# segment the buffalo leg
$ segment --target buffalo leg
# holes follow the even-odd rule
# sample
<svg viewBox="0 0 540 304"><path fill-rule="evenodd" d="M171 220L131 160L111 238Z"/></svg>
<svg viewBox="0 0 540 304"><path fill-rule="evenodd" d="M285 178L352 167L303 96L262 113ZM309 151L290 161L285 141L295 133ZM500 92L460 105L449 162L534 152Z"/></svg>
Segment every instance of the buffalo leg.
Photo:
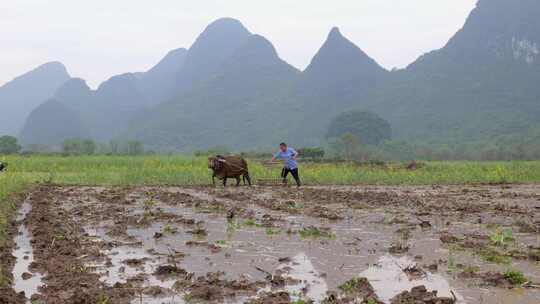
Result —
<svg viewBox="0 0 540 304"><path fill-rule="evenodd" d="M225 176L223 179L223 185L225 188L227 183L227 179Z"/></svg>
<svg viewBox="0 0 540 304"><path fill-rule="evenodd" d="M245 173L244 175L244 179L247 180L249 186L251 186L251 181L249 173Z"/></svg>
<svg viewBox="0 0 540 304"><path fill-rule="evenodd" d="M237 176L236 179L237 183L236 184L237 188L240 184L241 180L240 176Z"/></svg>
<svg viewBox="0 0 540 304"><path fill-rule="evenodd" d="M212 176L212 183L214 187L216 186L215 179L216 175L214 173Z"/></svg>

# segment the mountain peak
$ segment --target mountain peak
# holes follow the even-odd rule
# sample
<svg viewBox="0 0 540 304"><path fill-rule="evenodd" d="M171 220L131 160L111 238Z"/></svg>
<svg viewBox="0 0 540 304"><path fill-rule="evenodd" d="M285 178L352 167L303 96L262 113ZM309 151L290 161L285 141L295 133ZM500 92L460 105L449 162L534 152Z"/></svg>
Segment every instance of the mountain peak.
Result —
<svg viewBox="0 0 540 304"><path fill-rule="evenodd" d="M328 36L328 38L333 38L338 37L343 38L343 35L341 33L339 28L337 27L333 27L330 32Z"/></svg>
<svg viewBox="0 0 540 304"><path fill-rule="evenodd" d="M79 99L90 94L91 94L91 90L87 84L86 81L80 78L72 78L67 81L59 88L55 94L55 98L59 101L67 101L72 102L72 99Z"/></svg>
<svg viewBox="0 0 540 304"><path fill-rule="evenodd" d="M42 69L57 70L63 71L67 71L67 70L63 63L62 63L58 61L52 61L43 64L37 67L36 70Z"/></svg>
<svg viewBox="0 0 540 304"><path fill-rule="evenodd" d="M39 66L28 72L22 75L15 78L11 83L15 83L19 81L24 81L34 79L48 79L53 78L60 79L59 82L62 83L69 79L69 75L65 66L61 63L57 61L51 61L53 62L48 62ZM6 84L9 85L10 83Z"/></svg>
<svg viewBox="0 0 540 304"><path fill-rule="evenodd" d="M272 43L264 37L254 33L251 37L247 39L245 43L236 50L232 56L228 58L224 64L224 68L229 71L234 70L246 70L255 69L274 68L278 67L287 71L294 71L295 74L297 70L281 59Z"/></svg>
<svg viewBox="0 0 540 304"><path fill-rule="evenodd" d="M377 63L357 46L342 35L336 26L330 32L326 40L309 65L303 73L304 86L306 86L308 91L318 91L327 93L341 90L352 87L358 90L369 87L378 82L381 77L386 71Z"/></svg>
<svg viewBox="0 0 540 304"><path fill-rule="evenodd" d="M343 35L338 27L333 27L330 31L325 42L323 46L333 45L340 44L344 46L346 46L351 49L355 49L363 53L363 51L357 46Z"/></svg>
<svg viewBox="0 0 540 304"><path fill-rule="evenodd" d="M535 65L540 62L540 54L539 50L540 40L540 21L537 17L540 13L540 1L534 0L522 0L518 1L504 0L480 0L468 16L464 25L448 42L443 48L424 54L408 66L409 69L441 69L434 62L448 61L454 63L449 67L453 69L462 68L467 70L472 66L489 65L514 64Z"/></svg>
<svg viewBox="0 0 540 304"><path fill-rule="evenodd" d="M9 82L0 87L0 102L3 111L10 114L2 119L2 123L0 123L0 134L18 134L29 113L39 104L53 96L57 89L66 81L70 78L65 66L59 62L50 62L39 66L28 72L15 78Z"/></svg>
<svg viewBox="0 0 540 304"><path fill-rule="evenodd" d="M208 25L198 38L194 45L195 47L198 42L204 41L210 39L222 39L230 37L239 36L247 36L251 34L243 24L238 20L231 18L222 18L216 20Z"/></svg>
<svg viewBox="0 0 540 304"><path fill-rule="evenodd" d="M224 62L228 58L253 35L237 20L230 18L222 18L211 23L199 36L189 50L187 54L185 64L179 75L177 89L181 92L189 90L198 84L212 77L212 76Z"/></svg>
<svg viewBox="0 0 540 304"><path fill-rule="evenodd" d="M245 29L244 25L238 20L233 18L227 17L223 17L225 18L220 18L212 22L207 26L206 30L211 30L221 28L230 28Z"/></svg>
<svg viewBox="0 0 540 304"><path fill-rule="evenodd" d="M314 57L305 72L308 74L313 73L318 73L327 74L332 71L337 72L342 69L348 70L352 72L356 69L358 73L364 73L366 69L369 70L383 70L379 65L357 46L341 34L339 28L333 27L323 45Z"/></svg>

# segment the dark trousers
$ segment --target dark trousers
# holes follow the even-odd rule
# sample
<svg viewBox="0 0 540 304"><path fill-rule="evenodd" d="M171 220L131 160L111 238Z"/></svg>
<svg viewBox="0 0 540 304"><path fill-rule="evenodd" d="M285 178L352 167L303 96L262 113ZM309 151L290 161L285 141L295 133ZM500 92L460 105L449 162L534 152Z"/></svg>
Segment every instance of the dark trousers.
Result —
<svg viewBox="0 0 540 304"><path fill-rule="evenodd" d="M281 175L285 184L286 180L286 179L289 173L291 173L291 174L295 180L298 187L301 185L300 179L299 177L298 168L292 169L287 168L283 168L282 170L282 174Z"/></svg>

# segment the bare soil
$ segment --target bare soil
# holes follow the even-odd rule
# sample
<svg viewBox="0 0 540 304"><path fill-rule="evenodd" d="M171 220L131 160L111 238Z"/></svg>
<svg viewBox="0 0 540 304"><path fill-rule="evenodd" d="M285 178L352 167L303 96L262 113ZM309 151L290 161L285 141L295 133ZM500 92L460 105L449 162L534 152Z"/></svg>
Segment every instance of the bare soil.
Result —
<svg viewBox="0 0 540 304"><path fill-rule="evenodd" d="M379 186L355 186L291 188L271 187L210 188L206 187L68 187L44 186L34 190L29 198L32 208L24 221L31 238L34 260L26 276L39 273L44 276L36 294L25 296L46 303L184 303L188 301L215 303L291 303L300 299L320 303L537 303L540 298L540 187L532 185L496 186L393 187ZM524 280L509 275L509 270L523 274ZM9 260L2 267L12 267L14 262ZM18 296L2 291L1 295Z"/></svg>

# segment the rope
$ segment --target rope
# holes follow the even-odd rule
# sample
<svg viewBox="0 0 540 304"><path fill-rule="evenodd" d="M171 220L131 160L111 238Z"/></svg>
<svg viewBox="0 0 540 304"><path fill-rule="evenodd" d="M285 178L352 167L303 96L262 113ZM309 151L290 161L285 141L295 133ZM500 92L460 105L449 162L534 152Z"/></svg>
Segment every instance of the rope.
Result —
<svg viewBox="0 0 540 304"><path fill-rule="evenodd" d="M247 171L247 168L241 167L234 164L226 161L226 159L218 159L219 163L220 162L226 163L232 166L237 168L238 169L245 171Z"/></svg>

